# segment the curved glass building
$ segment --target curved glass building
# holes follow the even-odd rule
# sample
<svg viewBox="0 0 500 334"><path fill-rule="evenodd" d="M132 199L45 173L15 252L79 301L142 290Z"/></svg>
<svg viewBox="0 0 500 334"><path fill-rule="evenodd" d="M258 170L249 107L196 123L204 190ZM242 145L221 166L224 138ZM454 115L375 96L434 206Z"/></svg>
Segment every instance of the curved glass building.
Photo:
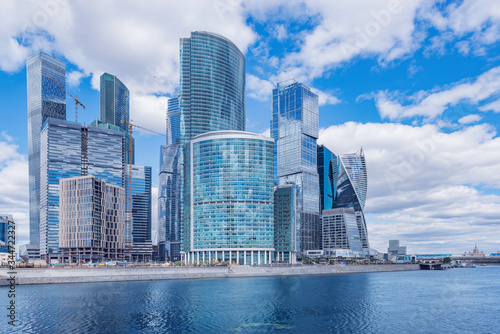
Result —
<svg viewBox="0 0 500 334"><path fill-rule="evenodd" d="M239 131L217 131L199 135L190 142L186 158L190 185L187 205L182 244L186 262L228 261L243 264L262 264L271 262L274 250L274 200L273 177L273 139L261 135Z"/></svg>
<svg viewBox="0 0 500 334"><path fill-rule="evenodd" d="M361 148L359 152L339 155L337 161L337 169L336 190L333 200L333 208L351 208L355 211L358 228L363 250L367 255L369 251L369 247L366 223L364 215L364 208L366 200L367 188L367 171L364 153Z"/></svg>
<svg viewBox="0 0 500 334"><path fill-rule="evenodd" d="M185 143L200 134L213 131L226 130L232 130L245 131L245 58L242 52L230 41L224 37L213 33L197 31L191 33L191 38L181 38L180 43L180 82L181 144Z"/></svg>

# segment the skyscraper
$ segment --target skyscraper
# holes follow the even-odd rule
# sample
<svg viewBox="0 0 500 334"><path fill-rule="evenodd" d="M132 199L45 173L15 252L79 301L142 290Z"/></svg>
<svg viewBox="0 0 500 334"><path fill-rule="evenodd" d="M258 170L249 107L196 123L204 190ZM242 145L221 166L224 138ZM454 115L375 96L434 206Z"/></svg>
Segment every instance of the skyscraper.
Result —
<svg viewBox="0 0 500 334"><path fill-rule="evenodd" d="M186 254L186 262L195 262L216 260L235 262L240 264L271 263L274 250L274 216L273 173L273 139L261 135L239 131L217 131L199 135L188 143L189 147L186 158L190 183L189 192L185 197L188 204L185 210L182 249Z"/></svg>
<svg viewBox="0 0 500 334"><path fill-rule="evenodd" d="M359 152L347 154L340 154L338 157L337 171L336 190L333 200L333 208L351 208L355 211L356 219L363 250L366 255L369 254L369 246L366 223L364 212L364 208L366 200L367 188L367 171L364 153L361 148Z"/></svg>
<svg viewBox="0 0 500 334"><path fill-rule="evenodd" d="M348 257L359 257L363 255L363 249L357 223L357 218L354 209L350 208L338 208L323 210L321 218L322 222L323 236L322 240L323 244L323 250L325 255L337 257L339 256Z"/></svg>
<svg viewBox="0 0 500 334"><path fill-rule="evenodd" d="M179 98L175 97L168 100L167 129L167 145L160 148L160 164L158 202L159 245L159 254L160 260L175 261L180 261L181 215L180 176L182 164L180 159L181 155L180 136L180 113Z"/></svg>
<svg viewBox="0 0 500 334"><path fill-rule="evenodd" d="M180 43L180 83L181 143L183 144L197 136L206 132L224 130L232 130L245 131L245 59L243 54L231 41L212 32L192 32L190 38L181 38Z"/></svg>
<svg viewBox="0 0 500 334"><path fill-rule="evenodd" d="M274 242L276 254L275 258L277 262L296 263L296 255L298 247L300 243L300 224L298 226L296 206L297 202L296 195L296 186L292 184L287 184L275 187L274 196L274 202L275 206L274 213Z"/></svg>
<svg viewBox="0 0 500 334"><path fill-rule="evenodd" d="M90 127L86 127L74 122L70 122L49 117L45 122L40 135L41 143L41 158L40 175L41 179L40 228L40 254L47 259L56 257L59 250L59 183L61 179L81 176L92 175L104 180L109 184L123 186L123 144L124 138L122 132Z"/></svg>
<svg viewBox="0 0 500 334"><path fill-rule="evenodd" d="M122 123L121 120L128 122L130 121L129 91L125 85L115 76L107 73L103 73L100 78L100 122L112 124L121 128L126 131L128 130L127 124Z"/></svg>
<svg viewBox="0 0 500 334"><path fill-rule="evenodd" d="M333 195L336 191L337 167L337 158L335 154L334 154L323 145L319 145L317 155L317 162L319 178L320 192L320 212L323 210L332 209L333 205Z"/></svg>
<svg viewBox="0 0 500 334"><path fill-rule="evenodd" d="M65 63L44 53L40 52L28 58L26 63L27 67L27 100L28 122L28 142L29 164L29 208L30 244L35 245L39 245L40 241L40 133L41 128L48 117L59 119L66 119L66 102L65 92L60 88L65 86Z"/></svg>
<svg viewBox="0 0 500 334"><path fill-rule="evenodd" d="M278 84L273 91L273 118L271 122L271 136L275 141L274 147L275 183L282 185L290 183L297 185L297 217L300 228L300 243L297 251L304 253L309 250L316 250L321 249L321 232L319 218L319 178L317 168L317 146L316 141L318 137L319 118L318 97L306 86L293 80L289 80Z"/></svg>

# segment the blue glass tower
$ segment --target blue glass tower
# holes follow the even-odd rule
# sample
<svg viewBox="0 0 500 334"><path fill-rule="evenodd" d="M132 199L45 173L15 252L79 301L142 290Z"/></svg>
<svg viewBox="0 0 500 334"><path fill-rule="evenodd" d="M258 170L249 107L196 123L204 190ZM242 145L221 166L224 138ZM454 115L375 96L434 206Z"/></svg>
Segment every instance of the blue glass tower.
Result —
<svg viewBox="0 0 500 334"><path fill-rule="evenodd" d="M9 224L13 224L13 220L12 215L2 214L0 214L0 252L8 252L8 243L9 245L8 239Z"/></svg>
<svg viewBox="0 0 500 334"><path fill-rule="evenodd" d="M276 253L276 261L278 262L295 263L298 246L300 243L300 233L298 233L297 217L296 202L297 204L296 193L297 193L296 186L292 184L285 184L287 185L276 186L274 193L274 205L275 203L274 218L275 225L274 232L274 241Z"/></svg>
<svg viewBox="0 0 500 334"><path fill-rule="evenodd" d="M317 153L317 167L319 176L320 194L320 212L323 210L332 209L333 205L333 196L336 192L337 168L337 158L335 154L334 154L323 145L319 145Z"/></svg>
<svg viewBox="0 0 500 334"><path fill-rule="evenodd" d="M273 91L273 118L271 122L271 137L275 140L274 149L274 163L275 169L274 182L279 185L292 184L297 185L297 203L296 207L300 238L298 251L304 253L309 250L321 250L321 232L319 218L319 197L320 193L319 180L317 169L317 146L316 141L318 137L319 117L318 97L306 85L290 80L278 84Z"/></svg>
<svg viewBox="0 0 500 334"><path fill-rule="evenodd" d="M190 184L188 196L191 200L186 208L186 216L183 233L182 249L187 255L186 262L226 261L243 264L270 263L274 250L274 216L273 173L273 142L271 138L251 133L238 131L216 131L197 136L190 142L187 159Z"/></svg>
<svg viewBox="0 0 500 334"><path fill-rule="evenodd" d="M206 32L192 32L190 38L181 38L180 43L180 81L181 143L183 144L200 134L212 131L227 130L245 131L245 59L243 54L231 41L217 34Z"/></svg>
<svg viewBox="0 0 500 334"><path fill-rule="evenodd" d="M128 122L130 121L129 90L116 76L106 73L100 76L100 122L112 124L121 128L125 131L129 130L127 124L122 123L121 120Z"/></svg>
<svg viewBox="0 0 500 334"><path fill-rule="evenodd" d="M29 165L29 214L30 244L35 245L39 245L40 241L40 142L40 132L42 125L48 117L66 120L65 92L58 85L65 88L65 63L41 52L29 57L26 62L27 70L27 101L28 123L28 143Z"/></svg>
<svg viewBox="0 0 500 334"><path fill-rule="evenodd" d="M180 113L179 98L175 97L168 100L167 129L167 145L160 148L159 196L158 201L159 243L159 256L161 261L180 261L181 215L180 174L182 165L180 159L181 155L180 136Z"/></svg>

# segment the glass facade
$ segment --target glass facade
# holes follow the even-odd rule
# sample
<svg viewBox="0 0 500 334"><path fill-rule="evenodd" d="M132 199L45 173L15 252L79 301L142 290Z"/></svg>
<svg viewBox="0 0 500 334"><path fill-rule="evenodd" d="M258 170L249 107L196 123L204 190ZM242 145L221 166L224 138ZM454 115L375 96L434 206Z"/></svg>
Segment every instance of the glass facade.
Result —
<svg viewBox="0 0 500 334"><path fill-rule="evenodd" d="M182 167L180 161L180 144L172 144L174 145L161 146L160 157L159 192L158 204L159 244L161 247L164 255L160 254L161 260L174 261L180 261L180 239L181 235L180 198L180 168Z"/></svg>
<svg viewBox="0 0 500 334"><path fill-rule="evenodd" d="M7 252L8 250L8 230L9 222L14 222L12 217L13 216L4 214L0 214L0 245L2 241L3 242L6 249Z"/></svg>
<svg viewBox="0 0 500 334"><path fill-rule="evenodd" d="M90 127L96 127L98 128L111 130L120 131L124 134L125 138L124 151L124 163L128 163L135 164L135 141L133 137L129 133L121 128L109 123L104 123L96 119L90 123ZM131 143L131 150L130 148L131 154L131 161L129 161L129 146Z"/></svg>
<svg viewBox="0 0 500 334"><path fill-rule="evenodd" d="M132 202L131 208L127 198L126 203L127 215L131 209L132 215L132 229L130 234L127 227L126 233L126 242L130 242L129 236L132 235L132 253L136 259L144 259L151 258L152 254L151 223L151 167L146 166L126 165L127 170L132 172L130 193ZM129 193L129 180L126 176L125 183L126 197Z"/></svg>
<svg viewBox="0 0 500 334"><path fill-rule="evenodd" d="M330 209L333 207L333 196L336 192L336 183L333 181L337 179L337 158L335 154L334 154L323 145L319 145L317 153L317 165L319 177L320 193L320 211Z"/></svg>
<svg viewBox="0 0 500 334"><path fill-rule="evenodd" d="M316 141L318 137L319 117L318 96L311 91L308 87L291 79L290 81L279 83L273 91L273 117L270 128L271 136L275 141L274 148L274 181L276 185L294 184L297 188L297 215L300 227L300 243L298 243L298 252L321 249L321 231L319 219L320 213L319 209L320 193L319 178L317 168L317 146Z"/></svg>
<svg viewBox="0 0 500 334"><path fill-rule="evenodd" d="M333 256L355 257L359 257L363 255L363 249L357 223L357 218L354 209L342 208L337 209L329 209L322 212L323 247L325 254Z"/></svg>
<svg viewBox="0 0 500 334"><path fill-rule="evenodd" d="M229 40L219 35L207 32L192 32L190 38L181 38L180 43L180 81L181 143L185 143L200 134L212 131L227 130L245 131L245 58L241 51Z"/></svg>
<svg viewBox="0 0 500 334"><path fill-rule="evenodd" d="M297 250L297 244L300 244L300 233L296 232L300 230L296 215L296 186L292 184L286 184L288 185L276 186L274 193L274 223L274 242L276 254L276 261L279 262L295 263Z"/></svg>
<svg viewBox="0 0 500 334"><path fill-rule="evenodd" d="M128 122L130 121L129 91L125 85L115 76L107 73L104 73L100 78L100 122L112 124L121 128L126 131L128 130L128 125L121 122L122 120Z"/></svg>
<svg viewBox="0 0 500 334"><path fill-rule="evenodd" d="M189 143L189 173L190 192L185 194L188 214L184 216L184 237L182 241L182 250L187 253L186 261L190 262L209 261L213 259L241 263L239 264L269 263L274 249L274 212L272 139L260 135L238 131L217 131L198 136Z"/></svg>
<svg viewBox="0 0 500 334"><path fill-rule="evenodd" d="M48 118L43 125L41 133L41 163L40 174L41 178L40 215L40 252L42 256L58 252L59 240L59 180L79 176L92 175L104 180L108 183L119 186L123 185L123 132L90 127L85 127L76 123L52 118Z"/></svg>
<svg viewBox="0 0 500 334"><path fill-rule="evenodd" d="M55 58L44 53L37 53L27 59L26 63L27 71L27 86L28 140L29 168L29 216L30 244L39 246L40 240L40 132L42 126L48 117L66 120L66 98L65 93L58 85L65 87L65 63Z"/></svg>
<svg viewBox="0 0 500 334"><path fill-rule="evenodd" d="M356 153L344 154L339 155L337 161L337 168L336 191L333 200L333 208L351 208L355 210L357 223L364 253L369 254L369 246L366 223L364 215L364 208L366 200L367 188L367 173L365 157L362 149Z"/></svg>
<svg viewBox="0 0 500 334"><path fill-rule="evenodd" d="M180 131L180 124L181 120L180 109L180 101L179 97L175 97L168 100L167 126L167 145L175 144L179 144L181 136Z"/></svg>

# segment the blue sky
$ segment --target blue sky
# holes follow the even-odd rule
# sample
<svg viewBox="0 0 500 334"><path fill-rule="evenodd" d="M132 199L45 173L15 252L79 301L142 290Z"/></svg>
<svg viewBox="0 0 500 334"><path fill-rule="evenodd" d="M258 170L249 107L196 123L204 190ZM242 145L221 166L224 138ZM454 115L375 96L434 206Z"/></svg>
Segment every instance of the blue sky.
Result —
<svg viewBox="0 0 500 334"><path fill-rule="evenodd" d="M368 169L367 222L371 246L381 251L387 248L389 239L399 239L413 253L438 252L464 252L472 249L475 243L487 252L500 251L500 140L498 136L500 115L500 3L494 0L472 1L334 1L234 0L166 2L162 1L74 2L49 0L44 2L32 1L1 1L0 6L0 94L2 121L0 127L0 213L13 213L17 223L19 244L27 240L28 222L26 76L24 59L35 52L44 51L66 61L67 89L87 106L79 112L79 120L87 124L99 117L99 76L105 71L117 75L131 90L131 117L137 124L158 132L164 132L166 101L177 93L179 78L179 37L189 37L190 31L205 30L221 34L233 41L245 54L247 75L247 131L264 133L268 131L271 114L271 91L277 82L291 78L306 83L320 95L320 141L336 153L353 152L364 146ZM160 146L165 138L142 131L136 131L136 163L152 166L156 187ZM67 118L74 121L74 102L67 98Z"/></svg>

